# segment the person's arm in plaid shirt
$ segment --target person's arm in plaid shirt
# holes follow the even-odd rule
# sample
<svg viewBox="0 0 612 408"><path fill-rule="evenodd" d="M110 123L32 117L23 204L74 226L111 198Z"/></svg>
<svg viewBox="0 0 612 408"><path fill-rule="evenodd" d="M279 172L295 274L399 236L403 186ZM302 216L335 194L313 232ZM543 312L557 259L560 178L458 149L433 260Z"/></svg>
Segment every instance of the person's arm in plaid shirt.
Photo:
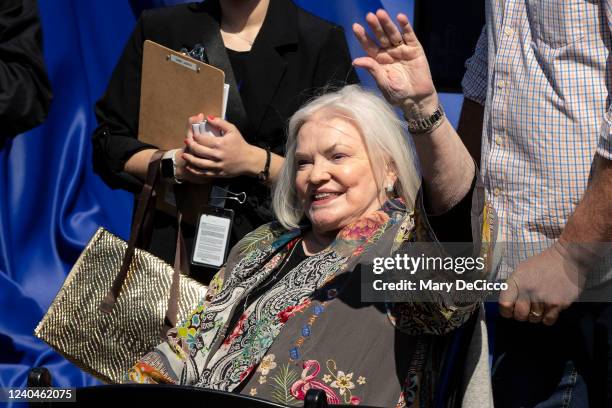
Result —
<svg viewBox="0 0 612 408"><path fill-rule="evenodd" d="M585 194L567 223L560 237L553 247L519 264L509 280L516 283L500 295L500 311L503 316L523 321L528 319L534 323L542 322L547 325L554 324L562 310L568 307L581 294L587 274L594 270L594 266L609 253L612 240L612 105L605 115L596 154L592 164L590 178ZM612 0L608 0L603 4L610 32L612 32Z"/></svg>
<svg viewBox="0 0 612 408"><path fill-rule="evenodd" d="M512 284L500 296L500 313L505 317L535 323L542 322L548 326L555 323L561 311L570 306L581 294L587 275L609 250L612 239L612 161L597 154L594 160L589 184L581 201L567 223L558 241L549 249L520 263L508 280Z"/></svg>
<svg viewBox="0 0 612 408"><path fill-rule="evenodd" d="M484 106L486 102L488 78L488 60L487 31L486 26L483 29L476 45L474 54L466 62L466 71L462 83L464 99L458 126L458 132L463 142L478 165L480 163L482 134L484 111Z"/></svg>
<svg viewBox="0 0 612 408"><path fill-rule="evenodd" d="M608 162L612 160L612 105L610 105L604 117L602 130L599 141L597 150L597 154L603 158L608 160ZM607 21L608 29L612 36L612 0L607 0L604 5L605 9L605 14Z"/></svg>

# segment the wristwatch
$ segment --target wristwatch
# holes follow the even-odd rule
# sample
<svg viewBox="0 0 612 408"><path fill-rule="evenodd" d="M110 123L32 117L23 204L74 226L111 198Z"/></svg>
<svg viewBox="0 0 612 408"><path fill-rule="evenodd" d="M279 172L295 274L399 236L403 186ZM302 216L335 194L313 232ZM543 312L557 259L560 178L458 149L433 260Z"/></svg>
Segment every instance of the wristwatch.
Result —
<svg viewBox="0 0 612 408"><path fill-rule="evenodd" d="M413 119L415 118L406 118L408 125L408 129L411 134L419 134L432 132L434 130L442 123L445 116L445 112L440 104L436 109L430 116L423 118Z"/></svg>
<svg viewBox="0 0 612 408"><path fill-rule="evenodd" d="M176 167L175 154L178 149L173 149L175 150L166 151L162 157L161 164L161 174L162 178L172 184L182 184L182 181L176 177Z"/></svg>

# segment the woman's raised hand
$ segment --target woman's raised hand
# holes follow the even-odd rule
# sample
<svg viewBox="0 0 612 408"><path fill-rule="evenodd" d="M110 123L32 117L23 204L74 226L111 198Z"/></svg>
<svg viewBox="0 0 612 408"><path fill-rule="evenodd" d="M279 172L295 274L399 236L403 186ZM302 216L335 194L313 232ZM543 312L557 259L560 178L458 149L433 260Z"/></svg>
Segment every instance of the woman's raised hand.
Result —
<svg viewBox="0 0 612 408"><path fill-rule="evenodd" d="M373 77L388 102L401 108L407 117L420 117L430 115L438 106L438 97L432 79L428 63L424 51L413 30L406 15L399 13L397 17L397 22L400 28L395 24L385 10L379 10L375 13L367 13L366 20L376 38L376 41L367 34L363 26L357 23L353 24L353 32L368 56L357 58L353 61L354 65L368 70Z"/></svg>

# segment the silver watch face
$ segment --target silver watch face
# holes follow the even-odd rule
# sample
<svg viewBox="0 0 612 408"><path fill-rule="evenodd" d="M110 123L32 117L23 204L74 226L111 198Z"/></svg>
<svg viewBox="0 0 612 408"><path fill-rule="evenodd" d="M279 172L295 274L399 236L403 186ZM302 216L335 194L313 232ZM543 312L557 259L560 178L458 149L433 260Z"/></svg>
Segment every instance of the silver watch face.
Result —
<svg viewBox="0 0 612 408"><path fill-rule="evenodd" d="M442 119L445 115L444 111L440 105L429 117L424 118L416 120L412 119L408 120L408 130L412 133L424 133L431 130L439 124Z"/></svg>

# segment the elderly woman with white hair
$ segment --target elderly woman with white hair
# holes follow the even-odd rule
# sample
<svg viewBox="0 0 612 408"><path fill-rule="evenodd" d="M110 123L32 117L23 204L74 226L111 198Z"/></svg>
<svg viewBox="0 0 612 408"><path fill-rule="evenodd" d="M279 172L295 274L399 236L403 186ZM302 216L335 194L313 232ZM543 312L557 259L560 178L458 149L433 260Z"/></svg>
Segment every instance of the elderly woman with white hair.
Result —
<svg viewBox="0 0 612 408"><path fill-rule="evenodd" d="M384 100L354 85L313 100L293 115L289 124L286 158L274 191L273 203L278 222L266 224L244 238L232 249L228 261L212 281L207 297L189 319L168 333L168 340L140 359L127 374L131 382L184 384L250 395L289 405L300 404L309 388L324 389L329 403L381 406L432 406L439 389L439 375L450 332L468 321L478 304L447 305L442 302L372 303L361 302L359 269L369 253L392 255L416 242L436 242L436 231L458 241L467 236L434 229L441 219L463 219L469 241L473 238L469 213L480 214L483 208L471 208L475 169L470 156L442 114L434 114L430 120L411 120L409 128L421 138L416 144L422 162L424 195L419 193L421 184L408 138L394 112ZM403 36L383 11L367 16L381 46L365 36L362 26L353 27L369 56L354 62L370 69L390 102L401 107L409 120L422 115L433 86L422 50L403 15L398 16ZM390 34L399 34L401 40L391 47L382 47ZM426 212L445 215L427 218Z"/></svg>

